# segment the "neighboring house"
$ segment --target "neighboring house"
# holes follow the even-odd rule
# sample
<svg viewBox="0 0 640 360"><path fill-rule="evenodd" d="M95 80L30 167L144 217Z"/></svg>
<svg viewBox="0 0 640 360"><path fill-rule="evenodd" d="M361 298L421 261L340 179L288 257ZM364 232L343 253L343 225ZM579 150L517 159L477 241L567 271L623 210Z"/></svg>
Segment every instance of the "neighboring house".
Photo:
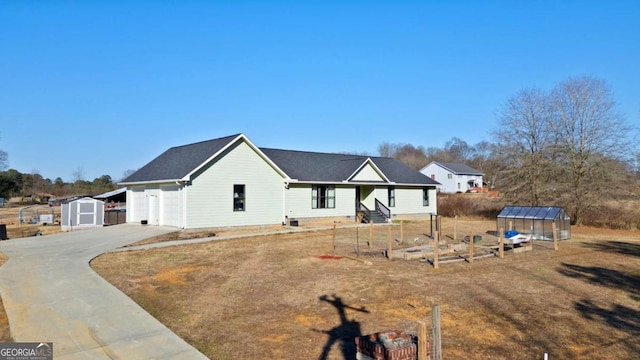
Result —
<svg viewBox="0 0 640 360"><path fill-rule="evenodd" d="M363 215L365 220L389 221L391 217L403 215L424 215L436 212L436 187L438 183L396 160L389 158L257 148L243 133L222 138L171 148L119 183L127 188L127 222L139 222L154 225L174 226L187 229L196 228L276 224L286 223L292 219L335 217L347 217L355 220Z"/></svg>
<svg viewBox="0 0 640 360"><path fill-rule="evenodd" d="M419 171L423 174L440 183L438 189L444 193L469 192L483 192L487 190L483 182L483 173L464 164L458 163L439 162L433 161Z"/></svg>

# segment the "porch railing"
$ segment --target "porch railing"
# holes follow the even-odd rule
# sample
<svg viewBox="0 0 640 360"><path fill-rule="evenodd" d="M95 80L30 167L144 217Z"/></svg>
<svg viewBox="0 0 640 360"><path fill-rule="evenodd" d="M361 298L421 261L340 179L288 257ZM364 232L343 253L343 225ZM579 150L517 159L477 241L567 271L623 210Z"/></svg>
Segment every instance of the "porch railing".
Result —
<svg viewBox="0 0 640 360"><path fill-rule="evenodd" d="M375 201L375 207L376 211L382 214L388 219L392 218L391 217L391 213L390 209L377 199Z"/></svg>
<svg viewBox="0 0 640 360"><path fill-rule="evenodd" d="M365 223L369 223L371 216L371 210L368 209L363 203L359 202L358 204L357 211L357 217L360 221ZM362 214L361 219L360 218L359 214Z"/></svg>

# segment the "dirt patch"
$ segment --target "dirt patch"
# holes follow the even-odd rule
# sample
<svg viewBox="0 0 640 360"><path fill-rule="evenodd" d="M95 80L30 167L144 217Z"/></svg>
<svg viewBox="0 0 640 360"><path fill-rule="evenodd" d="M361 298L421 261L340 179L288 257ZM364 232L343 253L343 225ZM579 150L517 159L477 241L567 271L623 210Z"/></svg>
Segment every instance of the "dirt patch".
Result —
<svg viewBox="0 0 640 360"><path fill-rule="evenodd" d="M399 225L387 226L338 228L335 234L330 230L260 236L151 250L106 254L92 261L93 268L179 335L211 358L220 359L254 358L301 358L342 359L355 357L354 337L394 329L416 333L418 320L430 320L431 306L438 303L441 308L444 357L451 359L487 358L498 359L541 358L545 352L552 358L634 358L640 349L640 245L637 232L605 231L589 228L574 228L572 240L561 242L559 252L548 242L536 242L533 251L516 254L508 253L504 259L493 258L443 265L437 270L421 261L388 260L382 255L391 241L393 248L430 242L431 224L427 221L405 221L401 232ZM490 231L495 231L495 222L470 219L457 221L444 219L442 226L443 238L452 243L460 242L465 235L483 234L483 243L490 241ZM357 250L373 265L347 259L321 259L322 255L354 258Z"/></svg>

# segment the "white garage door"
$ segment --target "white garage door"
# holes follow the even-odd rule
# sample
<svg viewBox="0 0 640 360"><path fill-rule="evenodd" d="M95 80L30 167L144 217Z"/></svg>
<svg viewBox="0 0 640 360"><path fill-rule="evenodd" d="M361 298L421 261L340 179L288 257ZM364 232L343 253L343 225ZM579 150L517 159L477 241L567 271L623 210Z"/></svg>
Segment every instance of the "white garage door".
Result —
<svg viewBox="0 0 640 360"><path fill-rule="evenodd" d="M178 185L167 185L160 188L160 225L181 227L181 207L180 194Z"/></svg>
<svg viewBox="0 0 640 360"><path fill-rule="evenodd" d="M134 222L138 222L142 220L148 220L145 218L146 214L146 208L145 187L132 187L131 192L132 198L130 207L131 211L130 220L128 221Z"/></svg>

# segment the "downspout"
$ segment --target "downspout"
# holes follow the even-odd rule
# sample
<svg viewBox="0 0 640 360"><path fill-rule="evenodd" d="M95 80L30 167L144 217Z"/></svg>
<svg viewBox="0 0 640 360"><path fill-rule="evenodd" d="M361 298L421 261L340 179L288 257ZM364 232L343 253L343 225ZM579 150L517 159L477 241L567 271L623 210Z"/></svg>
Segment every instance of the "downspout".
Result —
<svg viewBox="0 0 640 360"><path fill-rule="evenodd" d="M282 191L283 198L282 199L282 215L281 217L283 226L284 225L286 225L286 192L289 188L289 182L285 180L284 185Z"/></svg>
<svg viewBox="0 0 640 360"><path fill-rule="evenodd" d="M188 186L187 188L188 183L184 181L182 188L183 195L182 198L182 227L183 229L187 229L188 214L187 209L188 211Z"/></svg>

